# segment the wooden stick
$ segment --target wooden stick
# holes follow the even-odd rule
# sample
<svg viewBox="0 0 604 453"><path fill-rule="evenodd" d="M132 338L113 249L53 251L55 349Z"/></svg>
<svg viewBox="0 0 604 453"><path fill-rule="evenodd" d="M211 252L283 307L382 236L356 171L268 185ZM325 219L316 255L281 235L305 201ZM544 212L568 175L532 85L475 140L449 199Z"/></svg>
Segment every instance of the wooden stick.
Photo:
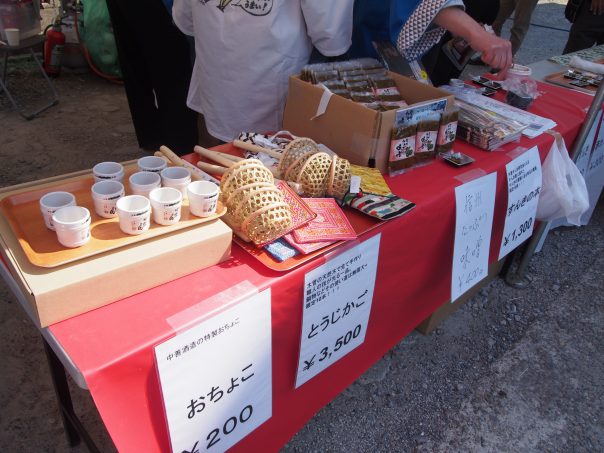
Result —
<svg viewBox="0 0 604 453"><path fill-rule="evenodd" d="M156 151L154 154L154 156L163 158L166 163L168 164L172 163L171 162L164 154L159 151Z"/></svg>
<svg viewBox="0 0 604 453"><path fill-rule="evenodd" d="M226 167L231 168L235 163L235 162L217 153L216 154L209 150L196 146L194 151L201 156L207 158L216 162Z"/></svg>
<svg viewBox="0 0 604 453"><path fill-rule="evenodd" d="M203 170L209 173L217 174L222 175L227 171L227 168L221 166L199 161L198 163L197 161L197 166Z"/></svg>
<svg viewBox="0 0 604 453"><path fill-rule="evenodd" d="M274 150L239 140L234 140L233 145L237 147L248 151L257 152L261 152L266 154L278 160L281 160L282 154Z"/></svg>
<svg viewBox="0 0 604 453"><path fill-rule="evenodd" d="M193 180L205 180L213 182L219 184L219 181L207 173L206 173L192 164L182 159L178 156L171 150L167 147L162 145L159 152L161 152L172 164L186 168L191 171L191 175Z"/></svg>

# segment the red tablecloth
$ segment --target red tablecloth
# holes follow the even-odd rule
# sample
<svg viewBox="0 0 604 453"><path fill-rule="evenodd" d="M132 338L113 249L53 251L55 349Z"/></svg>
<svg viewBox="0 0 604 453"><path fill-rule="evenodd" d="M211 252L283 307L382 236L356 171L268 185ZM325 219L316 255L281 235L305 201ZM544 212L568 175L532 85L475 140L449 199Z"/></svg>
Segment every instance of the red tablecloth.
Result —
<svg viewBox="0 0 604 453"><path fill-rule="evenodd" d="M93 311L51 326L50 330L83 374L99 411L116 446L122 452L169 452L167 430L154 362L153 347L175 334L166 319L228 288L246 280L260 289L272 287L273 417L235 446L234 451L276 451L321 408L342 391L417 325L450 298L451 269L455 223L455 187L462 183L455 177L472 169L498 173L494 224L489 262L497 261L507 201L505 166L512 158L507 154L519 146L529 148L537 144L543 160L554 138L546 134L535 139L507 145L502 151L488 153L458 141L455 148L477 159L473 166L457 169L441 161L387 181L394 193L415 202L417 207L403 217L386 223L359 239L364 241L379 232L382 236L373 305L365 343L300 388L294 389L302 316L302 291L305 273L323 263L322 257L288 273L278 273L267 269L235 245L231 260ZM541 85L542 95L530 111L554 119L568 144L573 143L592 98L556 87Z"/></svg>

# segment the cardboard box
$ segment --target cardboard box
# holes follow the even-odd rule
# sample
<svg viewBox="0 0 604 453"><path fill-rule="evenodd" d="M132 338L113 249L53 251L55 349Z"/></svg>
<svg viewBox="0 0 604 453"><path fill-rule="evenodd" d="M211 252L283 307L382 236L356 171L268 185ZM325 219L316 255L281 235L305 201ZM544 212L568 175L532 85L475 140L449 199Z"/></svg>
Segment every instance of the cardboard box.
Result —
<svg viewBox="0 0 604 453"><path fill-rule="evenodd" d="M324 114L315 118L324 90L317 86L303 81L296 77L290 77L288 95L284 115L283 128L298 136L308 137L327 146L340 156L355 164L367 166L374 157L376 167L383 173L387 172L391 133L396 114L395 110L378 112L336 95L332 96ZM410 105L430 100L447 98L452 104L453 97L444 91L397 74L390 72L404 100Z"/></svg>
<svg viewBox="0 0 604 453"><path fill-rule="evenodd" d="M424 335L428 335L435 329L445 320L458 309L477 294L481 289L493 280L499 275L503 268L506 258L503 259L489 265L489 271L487 276L482 280L471 288L452 304L449 300L445 303L415 328Z"/></svg>
<svg viewBox="0 0 604 453"><path fill-rule="evenodd" d="M41 328L105 305L224 261L230 257L232 230L221 221L217 220L137 243L54 268L43 268L32 265L25 255L6 219L0 215L0 252L17 284L26 297ZM0 196L54 183L64 176L0 190ZM90 172L80 172L69 176L88 175Z"/></svg>

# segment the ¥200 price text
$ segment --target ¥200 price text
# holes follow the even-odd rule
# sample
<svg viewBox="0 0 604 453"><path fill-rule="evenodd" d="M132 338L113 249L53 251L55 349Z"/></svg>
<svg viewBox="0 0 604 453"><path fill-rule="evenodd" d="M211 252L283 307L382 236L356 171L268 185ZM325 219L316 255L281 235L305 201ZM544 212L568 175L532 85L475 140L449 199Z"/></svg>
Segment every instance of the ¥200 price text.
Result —
<svg viewBox="0 0 604 453"><path fill-rule="evenodd" d="M215 445L220 442L222 435L227 436L234 432L238 425L246 423L252 416L253 412L253 405L246 405L240 412L239 414L228 418L224 423L222 427L212 429L206 438L207 443L206 450L208 450ZM190 450L183 450L182 453L200 453L198 446L199 442L196 442Z"/></svg>

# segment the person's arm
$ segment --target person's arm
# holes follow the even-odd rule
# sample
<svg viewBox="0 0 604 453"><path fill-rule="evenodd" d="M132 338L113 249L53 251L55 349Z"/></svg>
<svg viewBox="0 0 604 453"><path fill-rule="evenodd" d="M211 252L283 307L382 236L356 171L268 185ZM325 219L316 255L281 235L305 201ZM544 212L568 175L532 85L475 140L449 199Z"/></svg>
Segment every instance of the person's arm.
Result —
<svg viewBox="0 0 604 453"><path fill-rule="evenodd" d="M172 11L173 20L177 27L185 34L190 36L194 36L194 28L193 23L192 10L190 0L174 0Z"/></svg>
<svg viewBox="0 0 604 453"><path fill-rule="evenodd" d="M331 0L327 1L307 0L301 0L301 6L307 28L307 32L313 44L323 56L338 56L346 52L350 46L352 41L352 28L353 0Z"/></svg>
<svg viewBox="0 0 604 453"><path fill-rule="evenodd" d="M511 50L511 43L488 32L460 8L451 7L442 9L437 15L434 20L435 24L450 31L455 36L459 36L465 39L473 49L482 53L482 60L491 67L496 68L500 70L498 78L504 78L513 62Z"/></svg>

